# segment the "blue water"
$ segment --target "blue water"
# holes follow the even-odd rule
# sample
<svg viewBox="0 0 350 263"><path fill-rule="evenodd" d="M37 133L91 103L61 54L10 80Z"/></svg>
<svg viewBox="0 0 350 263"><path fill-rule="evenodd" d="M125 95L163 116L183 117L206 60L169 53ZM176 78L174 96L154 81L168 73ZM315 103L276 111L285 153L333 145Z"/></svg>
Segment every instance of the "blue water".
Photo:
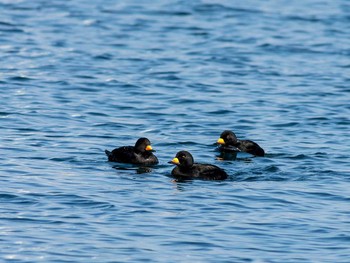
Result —
<svg viewBox="0 0 350 263"><path fill-rule="evenodd" d="M0 0L0 184L0 261L9 262L350 262L350 142L349 137L350 117L350 2L345 0L265 1L232 1L226 0L118 1L104 0L48 1ZM202 181L174 182L170 175L173 166L167 163L180 150L189 150L197 162L212 163L225 169L231 177L225 181ZM149 171L133 167L120 167L107 161L104 150L124 145L133 145L138 137L149 137L161 163ZM232 129L239 138L255 140L268 152L265 158L255 158L240 153L236 161L217 161L214 143L224 129Z"/></svg>

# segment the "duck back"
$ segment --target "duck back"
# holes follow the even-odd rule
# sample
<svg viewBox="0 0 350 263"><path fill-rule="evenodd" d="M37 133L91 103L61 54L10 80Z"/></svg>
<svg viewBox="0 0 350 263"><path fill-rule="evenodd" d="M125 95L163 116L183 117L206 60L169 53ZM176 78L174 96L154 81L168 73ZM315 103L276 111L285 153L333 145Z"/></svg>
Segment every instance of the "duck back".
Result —
<svg viewBox="0 0 350 263"><path fill-rule="evenodd" d="M256 143L252 141L248 140L243 140L239 142L238 148L242 151L249 153L256 156L260 156L263 157L265 154L264 150Z"/></svg>
<svg viewBox="0 0 350 263"><path fill-rule="evenodd" d="M194 163L192 167L187 169L182 169L179 167L175 167L172 171L172 175L176 178L181 180L192 179L213 180L223 180L227 179L228 176L226 172L222 169L214 165L208 164L202 164Z"/></svg>
<svg viewBox="0 0 350 263"><path fill-rule="evenodd" d="M105 151L109 161L116 162L128 163L132 162L136 160L134 149L134 147L132 146L125 146L114 149L112 152L111 152L107 150Z"/></svg>

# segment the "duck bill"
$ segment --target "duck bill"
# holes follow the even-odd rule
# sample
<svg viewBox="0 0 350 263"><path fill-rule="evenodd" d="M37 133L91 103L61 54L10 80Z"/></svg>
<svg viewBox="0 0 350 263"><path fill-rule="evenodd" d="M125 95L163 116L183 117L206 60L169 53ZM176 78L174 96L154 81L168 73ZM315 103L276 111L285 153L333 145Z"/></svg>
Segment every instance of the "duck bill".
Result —
<svg viewBox="0 0 350 263"><path fill-rule="evenodd" d="M179 165L180 164L179 159L175 157L176 158L174 158L170 161L168 163L176 165Z"/></svg>
<svg viewBox="0 0 350 263"><path fill-rule="evenodd" d="M217 144L224 145L225 145L225 141L221 138L220 137L217 141Z"/></svg>
<svg viewBox="0 0 350 263"><path fill-rule="evenodd" d="M152 145L147 145L146 150L145 148L146 151L155 152L155 150L152 150L154 149L150 146Z"/></svg>

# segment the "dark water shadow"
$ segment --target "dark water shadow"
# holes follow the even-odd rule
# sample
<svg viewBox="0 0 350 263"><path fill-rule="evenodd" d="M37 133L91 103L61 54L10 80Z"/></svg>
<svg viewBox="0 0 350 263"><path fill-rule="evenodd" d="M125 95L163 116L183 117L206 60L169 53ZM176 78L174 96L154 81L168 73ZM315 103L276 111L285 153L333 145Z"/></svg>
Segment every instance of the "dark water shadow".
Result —
<svg viewBox="0 0 350 263"><path fill-rule="evenodd" d="M119 164L119 163L114 165L111 167L117 170L129 171L133 171L137 174L151 173L152 172L154 167L144 166L135 165L129 164Z"/></svg>
<svg viewBox="0 0 350 263"><path fill-rule="evenodd" d="M221 152L218 154L216 154L216 159L220 161L233 161L237 159L237 152Z"/></svg>

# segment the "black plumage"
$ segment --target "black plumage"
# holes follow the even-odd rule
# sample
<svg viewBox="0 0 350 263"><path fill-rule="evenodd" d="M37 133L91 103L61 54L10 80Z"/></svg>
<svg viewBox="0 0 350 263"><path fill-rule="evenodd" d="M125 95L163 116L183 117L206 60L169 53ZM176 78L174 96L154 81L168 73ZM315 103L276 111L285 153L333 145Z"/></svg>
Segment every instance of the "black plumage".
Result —
<svg viewBox="0 0 350 263"><path fill-rule="evenodd" d="M228 176L226 172L222 169L217 166L209 164L204 164L194 163L194 159L190 153L186 151L181 151L176 154L176 156L173 160L168 162L176 165L171 174L177 179L181 180L192 179L215 180L225 180Z"/></svg>
<svg viewBox="0 0 350 263"><path fill-rule="evenodd" d="M261 157L265 155L265 151L256 143L250 140L239 140L233 132L228 130L225 130L220 136L220 137L217 142L220 146L219 150L223 152L237 151L238 152L240 151L249 153L256 156L261 156Z"/></svg>
<svg viewBox="0 0 350 263"><path fill-rule="evenodd" d="M104 150L107 156L109 161L114 162L129 163L134 164L151 165L158 164L158 160L156 156L151 152L155 151L152 149L150 141L146 138L141 138L136 141L135 146L125 146L117 148L112 151Z"/></svg>

